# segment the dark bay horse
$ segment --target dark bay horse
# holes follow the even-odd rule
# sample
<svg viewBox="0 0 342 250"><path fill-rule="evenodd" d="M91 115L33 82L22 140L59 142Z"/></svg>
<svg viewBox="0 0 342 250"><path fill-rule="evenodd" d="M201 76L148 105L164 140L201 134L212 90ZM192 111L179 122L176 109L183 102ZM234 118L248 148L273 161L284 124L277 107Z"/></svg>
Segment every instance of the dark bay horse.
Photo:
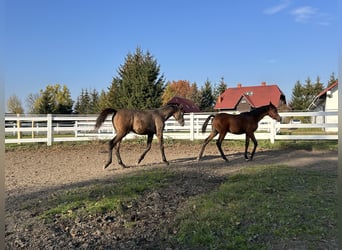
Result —
<svg viewBox="0 0 342 250"><path fill-rule="evenodd" d="M219 133L219 137L216 143L218 149L220 153L222 158L226 161L228 161L221 148L222 142L228 132L235 134L246 134L245 143L245 151L244 155L246 160L252 160L256 150L257 145L257 141L255 137L254 133L258 127L258 123L263 117L267 115L276 120L279 121L281 120L276 107L270 102L270 104L255 109L249 112L246 112L236 115L224 113L219 113L215 115L209 115L205 121L202 127L202 132L204 133L208 124L210 119L214 117L212 121L212 130L209 136L205 140L200 151L199 155L197 159L200 160L203 154L205 148L208 143ZM253 150L249 159L247 155L248 146L251 138L253 140L254 146Z"/></svg>
<svg viewBox="0 0 342 250"><path fill-rule="evenodd" d="M113 113L112 120L113 126L116 132L115 137L109 141L109 157L107 162L103 168L107 168L112 162L112 153L114 146L115 148L116 156L119 164L124 167L126 167L122 161L119 150L121 141L130 131L140 135L147 135L147 147L138 160L138 164L142 161L147 153L150 149L154 134L156 134L158 139L163 161L168 164L164 153L163 136L163 132L166 120L173 116L181 126L184 126L184 111L182 105L170 104L158 109L150 110L139 110L123 109L117 110L110 108L104 109L97 118L96 122L95 129L99 128L109 114Z"/></svg>

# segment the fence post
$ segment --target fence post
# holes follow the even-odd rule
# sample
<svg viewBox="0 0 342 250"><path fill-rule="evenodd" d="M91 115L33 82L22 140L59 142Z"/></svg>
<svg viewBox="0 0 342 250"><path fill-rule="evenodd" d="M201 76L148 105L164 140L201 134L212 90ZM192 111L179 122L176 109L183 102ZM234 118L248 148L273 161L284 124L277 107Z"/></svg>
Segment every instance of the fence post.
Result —
<svg viewBox="0 0 342 250"><path fill-rule="evenodd" d="M47 114L47 146L51 146L52 144L53 138L53 134L52 119L52 114Z"/></svg>
<svg viewBox="0 0 342 250"><path fill-rule="evenodd" d="M18 144L21 144L20 140L21 138L21 131L20 133L21 124L19 119L20 115L21 114L17 113L17 118L18 116L17 123L17 134Z"/></svg>
<svg viewBox="0 0 342 250"><path fill-rule="evenodd" d="M276 130L275 125L276 125L276 121L272 119L271 118L270 129L270 140L273 145L275 141Z"/></svg>
<svg viewBox="0 0 342 250"><path fill-rule="evenodd" d="M190 113L190 140L193 141L194 139L194 113Z"/></svg>

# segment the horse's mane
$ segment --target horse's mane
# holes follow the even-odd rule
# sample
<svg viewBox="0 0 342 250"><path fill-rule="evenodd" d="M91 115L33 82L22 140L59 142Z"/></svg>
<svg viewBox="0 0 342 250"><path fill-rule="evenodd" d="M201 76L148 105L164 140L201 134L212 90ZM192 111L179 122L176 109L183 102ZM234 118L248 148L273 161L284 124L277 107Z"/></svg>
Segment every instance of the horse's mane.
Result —
<svg viewBox="0 0 342 250"><path fill-rule="evenodd" d="M257 113L258 115L258 113L266 111L271 106L269 105L263 105L265 106L261 106L253 109L249 111L240 113L241 114L253 114Z"/></svg>

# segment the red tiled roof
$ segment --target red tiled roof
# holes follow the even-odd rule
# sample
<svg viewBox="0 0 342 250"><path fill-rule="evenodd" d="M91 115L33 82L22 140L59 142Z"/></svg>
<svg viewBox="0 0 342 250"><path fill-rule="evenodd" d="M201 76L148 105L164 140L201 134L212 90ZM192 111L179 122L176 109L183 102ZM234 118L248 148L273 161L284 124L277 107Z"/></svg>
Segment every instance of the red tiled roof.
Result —
<svg viewBox="0 0 342 250"><path fill-rule="evenodd" d="M196 112L200 112L200 110L198 106L195 103L188 99L176 96L169 100L167 104L172 104L170 103L177 104L182 104L184 109L184 112L187 113Z"/></svg>
<svg viewBox="0 0 342 250"><path fill-rule="evenodd" d="M219 96L214 109L229 109L234 110L238 104L241 98L244 97L249 103L253 107L258 107L268 105L271 101L275 106L279 105L281 95L284 95L277 85L269 85L263 84L259 86L239 86L235 88L229 88L223 93Z"/></svg>

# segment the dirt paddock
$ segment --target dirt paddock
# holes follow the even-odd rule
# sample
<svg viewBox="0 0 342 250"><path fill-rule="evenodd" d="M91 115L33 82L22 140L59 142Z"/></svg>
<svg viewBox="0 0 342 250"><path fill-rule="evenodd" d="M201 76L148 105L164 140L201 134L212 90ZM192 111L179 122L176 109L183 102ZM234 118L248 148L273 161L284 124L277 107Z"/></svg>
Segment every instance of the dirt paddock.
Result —
<svg viewBox="0 0 342 250"><path fill-rule="evenodd" d="M277 164L316 169L320 171L326 169L337 169L338 156L336 151L276 150L269 150L258 148L253 161L247 163L244 159L242 149L232 150L227 143L223 143L223 148L229 160L228 164L220 157L215 144L211 143L207 146L202 161L198 162L196 158L201 145L197 144L189 145L178 143L171 145L165 145L165 154L171 165L161 164L161 156L158 145L153 142L152 149L138 166L137 161L145 146L123 142L121 149L122 162L131 167L124 169L118 165L114 154L112 164L103 171L102 166L107 159L107 144L91 143L86 145L42 147L36 149L10 150L5 153L5 179L6 191L5 232L6 246L9 250L13 248L32 249L63 249L72 248L91 249L98 245L99 249L156 248L161 247L156 242L160 241L158 231L159 225L166 221L171 223L177 210L188 197L212 190L225 180L231 172L247 166ZM154 214L146 212L146 218L142 219L141 228L134 231L122 231L114 237L114 230L124 230L114 225L105 227L112 233L102 233L106 218L89 218L84 222L79 221L71 225L46 225L38 221L35 214L23 208L23 204L35 199L43 201L57 191L104 181L112 181L118 176L133 172L146 170L153 168L169 168L180 173L181 178L175 182L173 186L161 191L156 195L145 198L151 204L139 204L137 209L143 210L150 205L157 207ZM167 214L158 210L170 211ZM83 233L72 233L76 231Z"/></svg>

